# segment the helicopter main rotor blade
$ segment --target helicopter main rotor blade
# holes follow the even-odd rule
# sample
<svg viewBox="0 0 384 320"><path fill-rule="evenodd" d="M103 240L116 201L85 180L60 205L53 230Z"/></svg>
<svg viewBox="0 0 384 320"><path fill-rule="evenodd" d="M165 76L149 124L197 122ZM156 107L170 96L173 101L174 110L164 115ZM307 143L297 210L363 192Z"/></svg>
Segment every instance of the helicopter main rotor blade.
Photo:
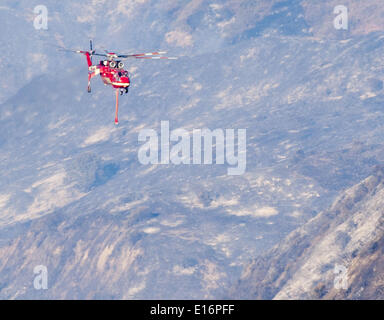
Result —
<svg viewBox="0 0 384 320"><path fill-rule="evenodd" d="M84 54L89 53L91 57L93 55L107 57L107 55L105 54L96 53L96 52L93 48L93 42L94 41L90 40L90 50L88 51L83 50L69 49L58 45L52 44L49 45L56 47L59 51L60 51L76 53Z"/></svg>
<svg viewBox="0 0 384 320"><path fill-rule="evenodd" d="M93 53L94 56L100 56L107 57L107 55L105 54Z"/></svg>
<svg viewBox="0 0 384 320"><path fill-rule="evenodd" d="M118 55L119 58L135 58L147 56L157 56L161 55L166 54L166 52L162 52L160 51L158 52L142 53L137 54L123 55Z"/></svg>
<svg viewBox="0 0 384 320"><path fill-rule="evenodd" d="M167 60L175 60L179 58L175 57L169 57L161 56L167 53L164 51L151 52L147 53L129 54L129 55L110 53L106 50L105 49L103 50L107 53L96 53L96 52L93 48L93 43L91 39L90 42L90 51L79 50L69 49L59 46L55 46L59 49L57 50L68 52L79 53L84 54L89 53L91 57L92 56L97 56L111 58L118 58L122 59L122 60L131 58L138 59L149 59L158 60L162 59Z"/></svg>
<svg viewBox="0 0 384 320"><path fill-rule="evenodd" d="M105 57L108 55L104 54L101 54L91 51L76 50L64 48L62 47L58 47L58 50L61 51L67 52L78 53L82 54L89 53L90 55L101 56Z"/></svg>
<svg viewBox="0 0 384 320"><path fill-rule="evenodd" d="M179 58L175 57L168 57L160 56L162 57L156 56L152 57L136 57L136 59L149 59L156 60L160 59L171 60L176 60Z"/></svg>
<svg viewBox="0 0 384 320"><path fill-rule="evenodd" d="M62 47L58 46L54 46L56 47L58 51L62 51L69 52L78 53L78 50L69 49Z"/></svg>

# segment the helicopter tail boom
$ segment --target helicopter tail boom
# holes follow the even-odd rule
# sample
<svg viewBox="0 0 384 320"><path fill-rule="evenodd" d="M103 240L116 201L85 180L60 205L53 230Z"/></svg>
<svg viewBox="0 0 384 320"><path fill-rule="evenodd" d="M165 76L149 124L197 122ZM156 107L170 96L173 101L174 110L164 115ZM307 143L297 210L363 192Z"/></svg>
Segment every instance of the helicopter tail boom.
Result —
<svg viewBox="0 0 384 320"><path fill-rule="evenodd" d="M90 52L78 51L78 53L81 53L85 55L87 59L87 61L88 67L92 66L92 62L91 57L89 53Z"/></svg>

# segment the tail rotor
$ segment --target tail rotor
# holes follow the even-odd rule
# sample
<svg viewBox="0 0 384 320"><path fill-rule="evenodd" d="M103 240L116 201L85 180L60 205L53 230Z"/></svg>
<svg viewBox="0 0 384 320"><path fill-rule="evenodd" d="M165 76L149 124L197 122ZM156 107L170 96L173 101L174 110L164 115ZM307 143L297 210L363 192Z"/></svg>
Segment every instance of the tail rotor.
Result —
<svg viewBox="0 0 384 320"><path fill-rule="evenodd" d="M94 41L90 40L90 50L89 52L91 61L92 63L92 58L95 53L95 50L93 50L93 42Z"/></svg>

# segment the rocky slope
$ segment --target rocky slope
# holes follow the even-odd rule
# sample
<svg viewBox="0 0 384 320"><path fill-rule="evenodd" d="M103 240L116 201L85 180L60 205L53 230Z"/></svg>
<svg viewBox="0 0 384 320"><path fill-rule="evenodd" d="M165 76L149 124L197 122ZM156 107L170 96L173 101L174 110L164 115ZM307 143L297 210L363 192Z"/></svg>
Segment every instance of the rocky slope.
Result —
<svg viewBox="0 0 384 320"><path fill-rule="evenodd" d="M378 168L373 175L343 193L328 210L322 212L303 226L293 232L281 243L262 256L258 258L249 265L231 294L238 298L257 299L383 299L383 270L384 266L383 253L384 219L384 168ZM345 276L346 284L344 288L336 285L340 270L340 266L345 267Z"/></svg>

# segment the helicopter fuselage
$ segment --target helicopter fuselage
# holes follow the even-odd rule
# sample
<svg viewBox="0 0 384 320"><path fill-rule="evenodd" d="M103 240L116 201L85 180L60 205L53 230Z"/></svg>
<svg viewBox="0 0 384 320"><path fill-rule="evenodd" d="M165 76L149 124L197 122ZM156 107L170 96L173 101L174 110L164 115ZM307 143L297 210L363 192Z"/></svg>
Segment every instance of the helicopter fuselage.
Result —
<svg viewBox="0 0 384 320"><path fill-rule="evenodd" d="M128 71L123 69L121 62L112 60L103 60L97 65L93 65L89 66L89 73L92 79L95 75L100 75L102 80L105 85L110 85L117 89L127 89L130 85L130 80L129 76Z"/></svg>

